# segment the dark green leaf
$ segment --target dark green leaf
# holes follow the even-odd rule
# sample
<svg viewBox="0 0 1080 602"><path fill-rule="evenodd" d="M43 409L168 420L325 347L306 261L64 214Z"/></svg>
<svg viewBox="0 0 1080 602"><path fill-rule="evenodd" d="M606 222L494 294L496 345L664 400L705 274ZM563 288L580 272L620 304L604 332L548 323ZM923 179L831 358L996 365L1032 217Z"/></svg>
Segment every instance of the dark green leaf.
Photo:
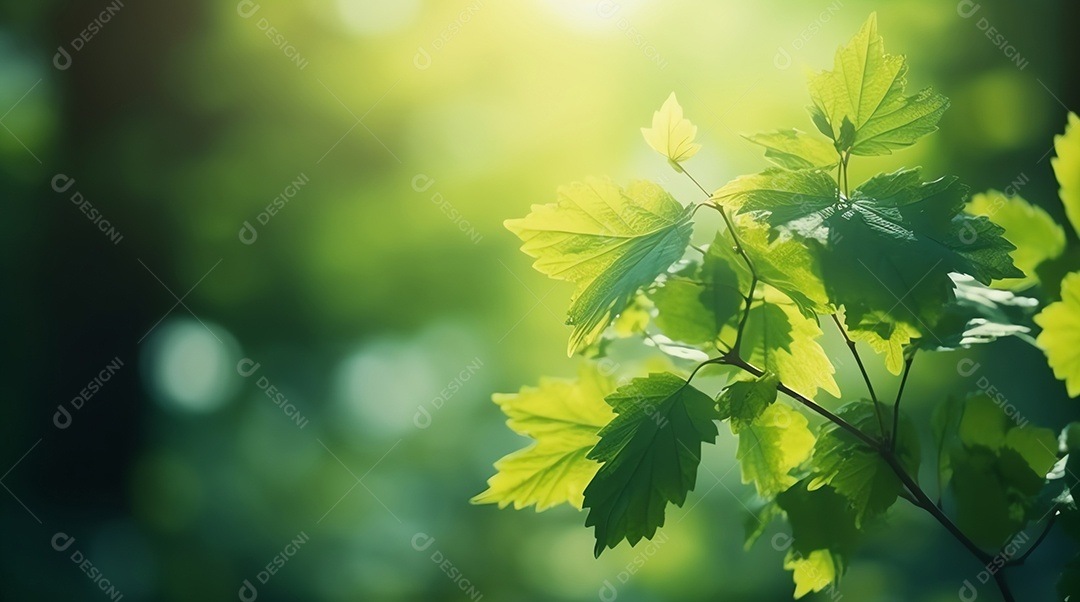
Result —
<svg viewBox="0 0 1080 602"><path fill-rule="evenodd" d="M668 373L654 373L645 378L638 378L606 397L617 414L614 420L600 431L600 441L587 457L603 464L584 492L584 506L590 509L585 525L595 527L595 555L625 539L633 545L643 538L651 538L664 523L666 503L682 505L695 484L702 442L714 442L718 432L714 421L717 415L713 400L690 385L683 379Z"/></svg>

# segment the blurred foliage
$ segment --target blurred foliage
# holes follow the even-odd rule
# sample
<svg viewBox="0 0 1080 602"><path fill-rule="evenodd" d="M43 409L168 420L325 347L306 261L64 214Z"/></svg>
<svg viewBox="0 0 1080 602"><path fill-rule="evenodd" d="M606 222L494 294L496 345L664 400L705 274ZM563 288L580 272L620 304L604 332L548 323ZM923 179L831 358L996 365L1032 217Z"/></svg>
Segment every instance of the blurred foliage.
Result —
<svg viewBox="0 0 1080 602"><path fill-rule="evenodd" d="M764 167L760 150L738 136L784 123L807 124L804 67L827 65L836 46L875 9L892 48L906 48L919 88L931 84L953 101L938 133L918 148L865 162L865 174L921 164L928 176L952 172L979 191L1022 183L1022 196L1064 224L1047 153L1069 107L1077 108L1075 7L1064 1L1022 4L987 0L967 19L953 2L844 0L826 3L525 0L517 3L344 0L128 3L89 32L110 2L0 2L0 182L9 200L3 248L9 411L3 423L2 584L5 599L93 599L104 594L70 556L78 550L129 600L231 600L249 579L263 600L469 599L444 558L486 599L590 600L611 586L622 600L757 600L790 595L776 550L766 544L744 554L742 526L752 492L732 469L736 440L725 431L705 459L697 488L651 547L619 547L595 561L583 514L564 507L539 516L467 505L482 488L493 460L520 446L489 397L549 374L574 375L577 366L557 352L565 346L564 303L572 288L532 272L501 221L553 200L556 186L594 173L653 178L684 203L697 194L654 157L638 131L672 90L696 119L707 188ZM1037 423L1059 428L1078 414L1040 355L1015 340L943 356L908 385L910 409L925 416L949 395L993 386ZM923 517L901 512L889 536L870 541L841 590L849 600L955 599L958 575L978 572L934 529L904 529ZM1036 598L1050 592L1050 576L1034 565L1022 574ZM992 25L1028 63L1021 70L986 33ZM858 386L859 375L850 364L837 366L840 389ZM263 585L257 575L290 549L296 553ZM958 380L955 358L979 362L979 371ZM53 67L58 46L70 50L70 68ZM57 532L76 538L64 553L53 549ZM245 221L258 231L254 245L240 241ZM53 423L60 405L73 417L67 429ZM116 357L124 363L106 382L100 374ZM835 358L843 343L830 335L824 343ZM104 234L103 220L123 237L116 244ZM58 173L75 182L57 193Z"/></svg>

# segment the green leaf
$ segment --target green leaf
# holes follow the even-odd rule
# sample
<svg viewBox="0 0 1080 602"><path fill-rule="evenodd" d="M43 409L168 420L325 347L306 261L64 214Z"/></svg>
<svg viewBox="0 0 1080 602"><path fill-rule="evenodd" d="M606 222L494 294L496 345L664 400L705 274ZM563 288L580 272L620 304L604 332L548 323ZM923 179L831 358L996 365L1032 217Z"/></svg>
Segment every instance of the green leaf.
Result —
<svg viewBox="0 0 1080 602"><path fill-rule="evenodd" d="M1009 336L1024 336L1031 331L1026 324L1038 306L1038 301L1032 298L1019 296L1007 290L994 289L977 282L970 275L950 274L955 286L954 293L956 299L945 306L943 313L931 330L931 335L916 342L917 348L935 351L951 350L976 344L992 342L999 338Z"/></svg>
<svg viewBox="0 0 1080 602"><path fill-rule="evenodd" d="M764 534L775 517L784 513L775 500L762 503L759 508L751 509L744 522L744 530L745 534L744 545L744 550L750 550L759 538Z"/></svg>
<svg viewBox="0 0 1080 602"><path fill-rule="evenodd" d="M690 385L683 379L668 373L654 373L645 378L638 378L609 395L606 399L618 415L600 432L601 440L587 457L600 462L602 466L584 492L584 506L590 509L585 525L595 527L596 544L594 552L597 557L607 547L613 547L625 538L632 546L643 538L651 538L664 523L665 504L672 503L681 506L695 485L702 442L714 442L718 433L714 421L718 417L713 400Z"/></svg>
<svg viewBox="0 0 1080 602"><path fill-rule="evenodd" d="M804 479L796 485L777 495L776 502L784 511L792 530L792 548L804 555L809 555L813 550L828 549L847 554L855 548L860 538L860 532L856 525L854 512L846 497L839 494L831 487L809 488L810 479Z"/></svg>
<svg viewBox="0 0 1080 602"><path fill-rule="evenodd" d="M647 285L683 255L691 233L691 208L684 208L659 186L646 181L633 181L624 191L609 179L590 179L559 188L557 204L534 205L532 213L523 219L507 220L504 225L523 241L522 251L535 258L534 268L552 278L574 282L577 286L566 322L575 327L567 347L569 354L582 350L597 340L604 329L634 298L639 288Z"/></svg>
<svg viewBox="0 0 1080 602"><path fill-rule="evenodd" d="M789 473L808 459L814 444L814 436L807 426L808 422L806 418L786 405L774 403L768 406L749 423L743 424L732 423L732 431L740 437L736 457L740 463L743 483L754 483L760 496L767 498L786 490L798 480ZM768 388L772 384L768 381L764 381L758 386ZM764 395L766 391L758 391L757 395Z"/></svg>
<svg viewBox="0 0 1080 602"><path fill-rule="evenodd" d="M973 196L966 209L970 215L985 216L1004 229L1004 237L1017 247L1009 254L1017 268L1025 274L1024 278L1000 280L993 283L993 287L1019 291L1040 283L1035 269L1045 261L1056 258L1064 252L1066 243L1064 230L1042 208L1032 205L1019 196L1008 196L995 190Z"/></svg>
<svg viewBox="0 0 1080 602"><path fill-rule="evenodd" d="M656 326L671 339L694 345L712 344L716 339L719 331L714 314L702 303L701 298L705 291L705 284L697 280L675 276L667 279L663 285L650 293L653 302L657 308Z"/></svg>
<svg viewBox="0 0 1080 602"><path fill-rule="evenodd" d="M1077 397L1080 393L1080 271L1066 275L1061 284L1062 300L1051 304L1033 319L1043 330L1037 338L1037 344L1045 353L1056 378L1065 381L1069 397Z"/></svg>
<svg viewBox="0 0 1080 602"><path fill-rule="evenodd" d="M1007 418L995 402L984 394L970 397L965 404L963 414L958 433L961 441L965 447L982 447L992 451L998 451L1004 446L1007 429Z"/></svg>
<svg viewBox="0 0 1080 602"><path fill-rule="evenodd" d="M869 341L876 351L887 353L887 365L896 374L902 364L902 346L917 334L934 335L930 327L955 298L950 272L968 274L987 285L994 278L1021 276L1008 255L1015 247L1002 237L1003 230L985 218L961 215L967 189L951 177L923 183L916 169L875 176L853 191L849 200L840 194L833 179L823 171L785 172L774 170L736 180L714 196L771 226L772 234L782 240L789 237L806 245L819 266L831 303L845 308L845 320L853 338Z"/></svg>
<svg viewBox="0 0 1080 602"><path fill-rule="evenodd" d="M818 261L806 244L791 237L783 238L772 236L767 225L756 221L752 215L735 215L733 219L743 247L751 259L760 281L769 284L791 299L805 316L813 317L817 314L833 313L835 309L831 306L820 272ZM748 291L750 282L745 282L742 291Z"/></svg>
<svg viewBox="0 0 1080 602"><path fill-rule="evenodd" d="M846 558L853 554L860 538L860 534L855 522L855 515L847 499L826 486L811 490L807 488L808 478L777 495L776 503L784 512L791 527L791 538L785 559L785 568L793 571L797 597L810 591L820 591L830 584L824 580L829 577L834 587L846 568ZM832 565L832 571L828 566L830 561ZM773 542L783 542L782 538Z"/></svg>
<svg viewBox="0 0 1080 602"><path fill-rule="evenodd" d="M497 503L501 509L510 504L519 509L535 504L537 512L565 502L581 509L584 489L601 465L585 456L600 439L598 432L615 416L603 398L615 389L613 380L591 363L581 364L578 380L542 378L538 387L523 387L517 394L495 394L493 399L508 417L507 425L515 432L535 440L530 446L508 455L495 463L497 473L488 480L488 489L470 500L475 504Z"/></svg>
<svg viewBox="0 0 1080 602"><path fill-rule="evenodd" d="M894 375L900 375L906 359L905 349L913 339L917 339L920 335L920 330L908 323L896 321L889 312L877 310L862 315L860 322L853 326L845 317L846 326L850 339L867 343L877 354L883 356L886 368Z"/></svg>
<svg viewBox="0 0 1080 602"><path fill-rule="evenodd" d="M822 332L815 318L809 318L803 315L795 303L777 290L763 286L759 298L751 307L744 331L742 347L744 355L750 363L777 375L785 385L810 398L815 397L819 389L823 389L836 397L840 397L840 390L833 377L835 370L826 353L817 341ZM732 328L725 338L734 340L735 334Z"/></svg>
<svg viewBox="0 0 1080 602"><path fill-rule="evenodd" d="M741 259L735 256L723 233L718 233L714 242L707 251L701 265L692 264L667 278L662 286L651 292L652 299L659 310L655 325L670 338L694 345L714 344L724 326L736 322L745 303L743 289L749 290L749 275Z"/></svg>
<svg viewBox="0 0 1080 602"><path fill-rule="evenodd" d="M958 431L964 407L964 403L962 399L956 396L949 396L944 403L939 404L934 408L931 425L934 438L935 450L937 461L937 491L943 491L950 483L952 476L951 456L959 443Z"/></svg>
<svg viewBox="0 0 1080 602"><path fill-rule="evenodd" d="M981 393L966 399L957 432L960 445L951 447L949 462L952 472L951 488L956 500L956 523L976 544L988 549L996 549L1026 525L1044 487L1047 476L1057 460L1057 440L1052 430L1032 427L1004 410L1004 400Z"/></svg>
<svg viewBox="0 0 1080 602"><path fill-rule="evenodd" d="M770 168L760 173L741 176L730 182L715 192L711 197L724 206L740 212L768 212L768 222L774 227L805 216L837 202L840 197L835 180L828 172L817 170L792 171Z"/></svg>
<svg viewBox="0 0 1080 602"><path fill-rule="evenodd" d="M1077 234L1080 235L1080 118L1075 113L1069 112L1068 121L1064 134L1055 136L1054 143L1057 157L1050 160L1060 186L1059 194L1065 209L1066 215L1073 226Z"/></svg>
<svg viewBox="0 0 1080 602"><path fill-rule="evenodd" d="M901 480L878 452L835 424L830 423L824 426L814 450L812 462L815 475L808 485L811 490L827 485L848 499L855 514L856 527L862 528L866 520L882 515L895 502L903 487ZM896 454L908 475L913 477L918 474L920 451L914 426L909 420L901 420ZM848 404L836 412L838 416L864 432L880 432L879 422L872 403L859 401ZM882 406L886 429L891 431L891 414Z"/></svg>
<svg viewBox="0 0 1080 602"><path fill-rule="evenodd" d="M776 399L779 380L775 375L767 373L763 376L747 381L734 381L724 389L718 399L719 416L720 420L730 420L730 425L733 433L738 434L747 427L752 425L758 418Z"/></svg>
<svg viewBox="0 0 1080 602"><path fill-rule="evenodd" d="M890 154L892 150L908 146L937 129L937 123L949 105L948 99L927 89L913 96L905 96L907 64L903 56L886 55L882 38L878 35L876 14L871 14L859 33L845 46L836 51L833 71L822 71L810 77L809 86L814 107L811 113L818 128L836 142L836 148L841 152L849 150L854 155L875 155Z"/></svg>
<svg viewBox="0 0 1080 602"><path fill-rule="evenodd" d="M687 119L683 118L683 110L676 98L676 94L672 92L659 111L654 112L651 128L640 128L646 141L655 151L668 158L670 164L676 171L683 172L679 164L695 155L700 150L701 146L693 141L696 136L697 128Z"/></svg>
<svg viewBox="0 0 1080 602"><path fill-rule="evenodd" d="M816 168L829 168L836 165L840 158L833 146L824 140L809 135L796 129L783 129L743 136L748 140L765 148L765 157L786 170L796 170Z"/></svg>

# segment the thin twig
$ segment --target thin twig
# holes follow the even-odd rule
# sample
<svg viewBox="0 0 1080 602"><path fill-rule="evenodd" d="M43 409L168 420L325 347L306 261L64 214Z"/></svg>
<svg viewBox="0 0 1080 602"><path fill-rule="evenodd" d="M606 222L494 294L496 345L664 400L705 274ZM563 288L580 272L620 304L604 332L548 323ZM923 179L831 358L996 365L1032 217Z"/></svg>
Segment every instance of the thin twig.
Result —
<svg viewBox="0 0 1080 602"><path fill-rule="evenodd" d="M777 389L799 403L849 432L872 449L877 450L881 449L881 442L866 434L856 427L803 395L779 382ZM764 375L765 371L753 365L730 353L729 356L721 358L722 363L737 367L757 377Z"/></svg>
<svg viewBox="0 0 1080 602"><path fill-rule="evenodd" d="M882 437L888 437L888 430L886 429L884 417L880 405L881 405L873 387L871 380L859 353L857 349L856 344L850 337L838 318L836 314L831 314L832 319L843 336L859 368L866 385L874 407Z"/></svg>
<svg viewBox="0 0 1080 602"><path fill-rule="evenodd" d="M1049 534L1057 519L1060 513L1056 508L1047 522L1043 530L1032 545L1020 556L1013 559L1009 560L1006 566L1013 566L1022 565L1031 554L1039 547Z"/></svg>
<svg viewBox="0 0 1080 602"><path fill-rule="evenodd" d="M898 438L898 429L900 414L900 405L905 386L914 360L914 354L906 359L902 377L894 404L893 413L892 435L890 441L890 446L895 452Z"/></svg>

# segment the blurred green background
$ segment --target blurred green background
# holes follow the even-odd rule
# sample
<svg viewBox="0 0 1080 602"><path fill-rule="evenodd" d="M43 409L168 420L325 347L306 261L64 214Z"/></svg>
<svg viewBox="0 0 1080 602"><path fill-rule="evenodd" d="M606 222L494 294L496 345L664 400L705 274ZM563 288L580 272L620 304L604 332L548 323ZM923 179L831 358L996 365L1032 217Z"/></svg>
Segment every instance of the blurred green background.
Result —
<svg viewBox="0 0 1080 602"><path fill-rule="evenodd" d="M752 490L740 484L729 432L707 450L697 489L684 509L670 509L664 540L651 548L622 546L594 561L583 515L565 507L538 515L467 504L484 486L494 460L522 445L488 397L550 375L574 375L576 361L565 358L567 287L534 273L501 222L554 199L555 186L592 174L656 179L686 203L698 197L642 140L639 129L674 90L705 147L690 166L708 188L766 166L759 152L737 134L779 127L809 128L804 70L830 67L833 52L876 9L888 50L909 55L912 87L932 85L953 100L939 133L910 150L853 164L855 180L873 172L923 164L928 175L957 174L975 189L1006 188L1024 174L1024 197L1062 218L1047 154L1069 108L1080 108L1076 3L983 1L969 19L972 2L831 0L745 2L320 0L0 2L0 181L4 194L5 416L1 421L0 592L9 600L232 600L252 583L260 600L594 600L606 581L617 587L619 600L788 600L792 581L767 539L744 553L741 534ZM951 600L978 568L930 519L904 507L853 563L840 591L849 600ZM1035 349L1006 340L983 350L940 355L918 367L906 398L920 417L950 392L967 393L976 382L956 376L956 360L973 356L1008 398L1035 422L1057 428L1080 415ZM1063 555L1055 537L1017 577L1034 600L1047 597ZM860 384L832 331L825 337L847 389ZM1023 68L986 36L981 19L998 29L1022 57ZM97 569L71 560L77 551Z"/></svg>

